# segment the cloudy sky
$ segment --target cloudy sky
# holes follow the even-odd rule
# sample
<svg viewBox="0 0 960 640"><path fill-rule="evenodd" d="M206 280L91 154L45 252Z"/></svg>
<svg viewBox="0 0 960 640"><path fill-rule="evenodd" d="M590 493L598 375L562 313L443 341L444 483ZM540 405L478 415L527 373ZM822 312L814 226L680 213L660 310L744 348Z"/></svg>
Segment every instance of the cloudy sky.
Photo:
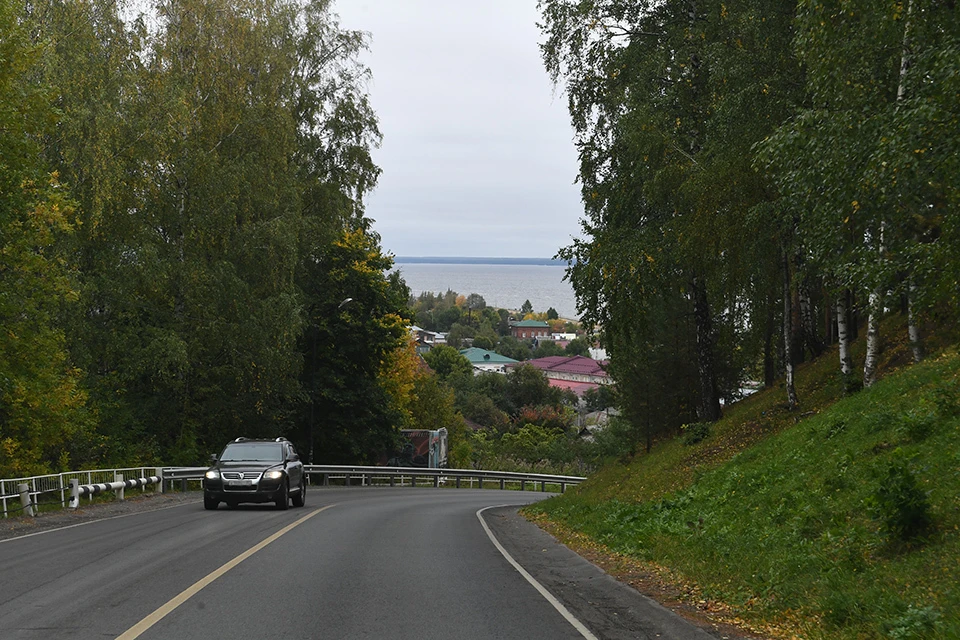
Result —
<svg viewBox="0 0 960 640"><path fill-rule="evenodd" d="M577 166L564 96L553 88L539 58L536 0L336 0L334 7L344 28L366 31L372 35L371 52L364 58L374 74L370 91L385 140L373 157L383 171L376 191L369 197L367 213L374 220L385 250L398 256L551 257L579 232L580 203L578 186L574 184Z"/></svg>

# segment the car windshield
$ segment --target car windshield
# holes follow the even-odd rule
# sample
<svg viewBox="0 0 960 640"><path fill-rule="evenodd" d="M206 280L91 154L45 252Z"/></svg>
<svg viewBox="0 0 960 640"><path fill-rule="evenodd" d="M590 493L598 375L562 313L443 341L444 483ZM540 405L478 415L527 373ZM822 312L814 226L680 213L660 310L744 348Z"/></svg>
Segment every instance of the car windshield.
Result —
<svg viewBox="0 0 960 640"><path fill-rule="evenodd" d="M234 444L227 446L220 457L220 461L262 461L279 462L283 460L282 453L282 446L277 443L249 443L247 444Z"/></svg>

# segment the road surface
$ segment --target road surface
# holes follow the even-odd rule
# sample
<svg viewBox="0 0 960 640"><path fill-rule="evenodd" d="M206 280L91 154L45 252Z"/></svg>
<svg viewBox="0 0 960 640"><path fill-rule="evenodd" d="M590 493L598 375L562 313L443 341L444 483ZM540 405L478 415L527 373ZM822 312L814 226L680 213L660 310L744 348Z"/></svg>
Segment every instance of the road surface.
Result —
<svg viewBox="0 0 960 640"><path fill-rule="evenodd" d="M495 639L671 638L697 640L713 637L619 584L529 524L508 532L507 509L481 511L491 506L525 504L545 497L537 492L411 488L315 488L307 494L307 507L282 511L259 505L205 512L199 502L0 541L0 639L102 638L149 639L367 638L488 640Z"/></svg>

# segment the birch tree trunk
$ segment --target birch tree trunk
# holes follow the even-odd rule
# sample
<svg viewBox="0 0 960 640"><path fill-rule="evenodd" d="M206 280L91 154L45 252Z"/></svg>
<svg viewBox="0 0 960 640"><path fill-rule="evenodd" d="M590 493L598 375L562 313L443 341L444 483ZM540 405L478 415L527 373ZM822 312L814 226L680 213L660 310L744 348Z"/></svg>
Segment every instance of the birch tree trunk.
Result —
<svg viewBox="0 0 960 640"><path fill-rule="evenodd" d="M870 292L868 301L869 309L866 349L863 384L864 387L869 387L876 381L877 367L877 362L879 358L879 347L880 343L879 328L879 320L882 309L882 298L879 287Z"/></svg>
<svg viewBox="0 0 960 640"><path fill-rule="evenodd" d="M911 273L908 277L907 309L908 323L908 336L914 362L919 363L923 358L923 350L922 339L915 312L916 282ZM911 64L911 44L910 34L912 18L914 7L914 0L908 0L906 14L902 44L900 68L898 82L897 99L897 110L905 98L906 94L905 78Z"/></svg>
<svg viewBox="0 0 960 640"><path fill-rule="evenodd" d="M850 347L850 335L848 330L847 313L847 296L845 292L838 297L836 305L837 328L840 363L844 390L848 392L852 390L852 382L853 366Z"/></svg>
<svg viewBox="0 0 960 640"><path fill-rule="evenodd" d="M785 376L785 383L787 395L788 407L793 410L798 404L798 400L795 387L792 340L792 306L790 263L788 251L783 251L783 302L784 306L783 317L784 354Z"/></svg>
<svg viewBox="0 0 960 640"><path fill-rule="evenodd" d="M773 343L776 334L775 319L775 299L768 302L768 307L764 333L764 352L763 356L764 388L766 389L770 388L774 385L775 379L775 367Z"/></svg>
<svg viewBox="0 0 960 640"><path fill-rule="evenodd" d="M922 361L924 355L923 350L922 338L916 316L915 307L915 299L917 287L914 280L911 276L908 280L907 312L908 320L908 335L914 363L918 363Z"/></svg>

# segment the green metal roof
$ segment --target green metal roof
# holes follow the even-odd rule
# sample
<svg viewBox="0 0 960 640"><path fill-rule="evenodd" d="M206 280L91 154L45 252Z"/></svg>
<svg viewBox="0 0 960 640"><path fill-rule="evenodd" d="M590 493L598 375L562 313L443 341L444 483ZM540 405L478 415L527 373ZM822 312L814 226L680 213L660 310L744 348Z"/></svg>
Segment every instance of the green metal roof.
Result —
<svg viewBox="0 0 960 640"><path fill-rule="evenodd" d="M514 323L513 327L538 328L549 328L549 324L545 321L533 320L526 320Z"/></svg>
<svg viewBox="0 0 960 640"><path fill-rule="evenodd" d="M473 364L505 364L516 363L518 361L494 352L479 348L473 347L460 350L460 354L464 356Z"/></svg>

